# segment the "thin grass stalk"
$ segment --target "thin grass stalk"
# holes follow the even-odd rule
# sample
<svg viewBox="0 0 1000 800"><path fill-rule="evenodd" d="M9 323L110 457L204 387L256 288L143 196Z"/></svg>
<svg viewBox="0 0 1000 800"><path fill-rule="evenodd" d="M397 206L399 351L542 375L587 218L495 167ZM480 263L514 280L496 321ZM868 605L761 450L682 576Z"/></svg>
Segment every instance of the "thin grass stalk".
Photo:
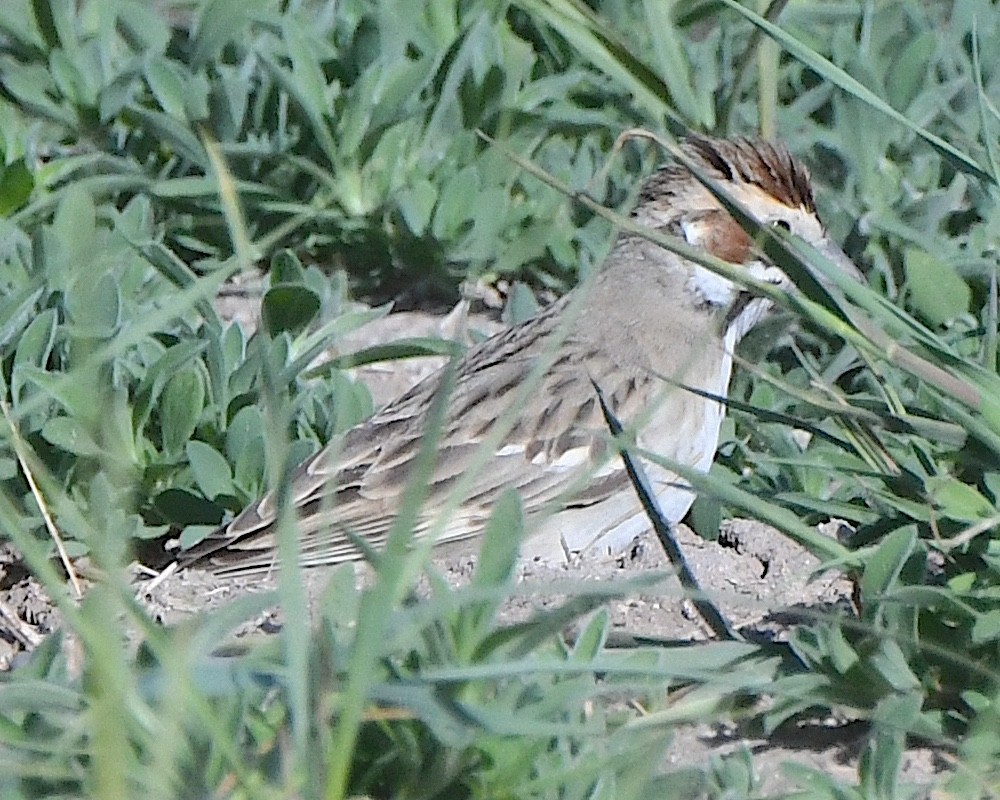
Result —
<svg viewBox="0 0 1000 800"><path fill-rule="evenodd" d="M448 399L454 380L454 371L448 369L429 410L425 435L402 499L400 510L390 530L385 550L377 562L375 584L363 594L357 622L356 633L336 717L335 729L330 749L326 754L327 768L324 795L328 800L343 800L347 792L364 710L377 670L377 666L391 613L405 589L403 578L406 572L407 552L411 543L419 509L426 498L428 487L426 476L430 474L437 456L436 448L442 431Z"/></svg>

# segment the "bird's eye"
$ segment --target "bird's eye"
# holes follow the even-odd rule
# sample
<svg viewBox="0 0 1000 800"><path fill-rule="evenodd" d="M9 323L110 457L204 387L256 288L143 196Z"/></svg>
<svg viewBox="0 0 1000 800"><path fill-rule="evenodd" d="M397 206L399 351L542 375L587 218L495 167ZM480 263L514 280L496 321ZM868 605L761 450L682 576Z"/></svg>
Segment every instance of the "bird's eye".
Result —
<svg viewBox="0 0 1000 800"><path fill-rule="evenodd" d="M772 223L775 227L779 227L787 232L791 232L791 227L790 223L786 220L782 219L777 219Z"/></svg>

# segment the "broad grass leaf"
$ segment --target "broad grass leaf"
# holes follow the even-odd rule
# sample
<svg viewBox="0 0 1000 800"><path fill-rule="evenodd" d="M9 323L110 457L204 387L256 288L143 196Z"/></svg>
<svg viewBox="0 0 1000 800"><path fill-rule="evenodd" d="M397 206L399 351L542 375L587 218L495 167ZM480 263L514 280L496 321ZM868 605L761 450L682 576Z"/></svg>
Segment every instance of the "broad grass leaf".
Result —
<svg viewBox="0 0 1000 800"><path fill-rule="evenodd" d="M205 524L189 525L185 526L179 538L179 543L182 550L188 549L199 543L218 528L218 524Z"/></svg>
<svg viewBox="0 0 1000 800"><path fill-rule="evenodd" d="M845 636L841 625L834 623L823 630L821 638L827 650L827 654L834 666L840 674L845 674L858 663L859 657L856 651Z"/></svg>
<svg viewBox="0 0 1000 800"><path fill-rule="evenodd" d="M197 524L206 525L217 525L221 522L222 510L218 505L203 498L185 489L177 488L170 488L157 495L154 500L154 506L164 519L172 524L184 526Z"/></svg>
<svg viewBox="0 0 1000 800"><path fill-rule="evenodd" d="M195 340L181 341L162 352L160 356L156 358L154 349L150 365L134 393L134 413L137 429L143 429L155 409L166 383L183 368L195 359L205 350L207 342ZM163 347L157 342L151 342L150 348L158 348Z"/></svg>
<svg viewBox="0 0 1000 800"><path fill-rule="evenodd" d="M907 691L902 694L890 695L879 701L872 718L873 730L867 747L859 762L859 775L861 779L861 787L865 797L890 799L900 796L899 778L903 777L901 772L903 751L907 735L919 732L914 729L919 726L919 717L924 699L921 691Z"/></svg>
<svg viewBox="0 0 1000 800"><path fill-rule="evenodd" d="M161 141L163 147L171 151L177 156L188 160L203 170L209 170L207 154L200 141L188 126L166 113L141 107L133 103L128 106L128 113L138 118L141 123Z"/></svg>
<svg viewBox="0 0 1000 800"><path fill-rule="evenodd" d="M960 169L990 184L995 183L995 179L970 157L928 130L914 123L879 97L859 81L781 28L733 0L720 0L724 5L743 16L783 47L793 56L826 80L854 98L881 112L894 121L912 131L926 141L943 157Z"/></svg>
<svg viewBox="0 0 1000 800"><path fill-rule="evenodd" d="M514 281L510 287L502 314L503 323L511 325L515 325L525 321L536 315L541 307L530 287L522 281Z"/></svg>
<svg viewBox="0 0 1000 800"><path fill-rule="evenodd" d="M295 86L295 95L315 124L319 124L329 109L329 103L327 99L327 83L317 58L313 52L305 31L288 16L283 27L283 36L292 64L292 74Z"/></svg>
<svg viewBox="0 0 1000 800"><path fill-rule="evenodd" d="M247 447L261 439L264 427L262 411L256 406L245 406L234 415L228 426L226 431L225 454L231 462L236 461Z"/></svg>
<svg viewBox="0 0 1000 800"><path fill-rule="evenodd" d="M911 248L905 251L906 289L908 300L915 313L932 325L941 325L968 311L971 295L971 289L952 267L922 250Z"/></svg>
<svg viewBox="0 0 1000 800"><path fill-rule="evenodd" d="M44 293L44 289L39 286L29 283L19 290L15 290L0 300L0 347L5 347L18 338L37 312L35 305Z"/></svg>
<svg viewBox="0 0 1000 800"><path fill-rule="evenodd" d="M305 329L315 318L319 311L321 304L320 299L315 293L301 285L283 285L271 288L264 296L261 311L263 323L270 336L276 336L284 332L294 335Z"/></svg>
<svg viewBox="0 0 1000 800"><path fill-rule="evenodd" d="M11 396L15 406L20 398L24 382L21 377L20 365L28 364L44 371L50 355L56 332L58 319L56 310L50 308L37 315L20 336L14 358L11 382Z"/></svg>
<svg viewBox="0 0 1000 800"><path fill-rule="evenodd" d="M230 467L223 455L205 442L194 440L186 442L185 451L197 485L207 499L213 500L222 495L234 495L234 489Z"/></svg>
<svg viewBox="0 0 1000 800"><path fill-rule="evenodd" d="M269 275L270 286L275 287L283 285L293 285L303 284L306 278L306 271L299 258L293 251L285 249L276 253L271 260Z"/></svg>
<svg viewBox="0 0 1000 800"><path fill-rule="evenodd" d="M263 417L257 406L246 406L236 413L226 430L226 454L233 465L233 482L236 487L249 496L260 494L266 465L266 450Z"/></svg>
<svg viewBox="0 0 1000 800"><path fill-rule="evenodd" d="M699 92L692 78L692 68L682 43L684 34L679 31L674 19L676 7L686 5L682 0L643 0L642 4L659 67L658 76L662 78L670 93L670 98L682 116L692 122L695 129L711 130L716 127L713 99L704 93Z"/></svg>
<svg viewBox="0 0 1000 800"><path fill-rule="evenodd" d="M124 37L139 44L142 51L146 53L163 53L170 41L170 28L162 24L162 18L157 12L157 7L138 3L122 3L115 6L116 22Z"/></svg>
<svg viewBox="0 0 1000 800"><path fill-rule="evenodd" d="M209 104L209 96L211 89L208 78L202 73L197 73L189 76L186 82L184 98L186 115L189 120L199 122L208 121L211 115Z"/></svg>
<svg viewBox="0 0 1000 800"><path fill-rule="evenodd" d="M104 453L103 449L80 422L71 417L63 416L51 419L44 424L41 431L42 437L51 444L75 455L82 456L99 457Z"/></svg>
<svg viewBox="0 0 1000 800"><path fill-rule="evenodd" d="M193 368L186 368L172 376L167 383L162 394L160 406L160 418L163 449L169 455L179 454L192 435L201 417L205 400L205 385L201 372Z"/></svg>
<svg viewBox="0 0 1000 800"><path fill-rule="evenodd" d="M411 185L403 189L396 197L396 202L402 216L411 232L418 237L424 234L430 221L438 196L436 188L429 180L417 180Z"/></svg>
<svg viewBox="0 0 1000 800"><path fill-rule="evenodd" d="M200 68L208 62L218 59L223 47L235 38L243 36L250 15L260 3L255 0L211 0L200 5L200 12L194 30L194 38L191 56L192 65L196 68Z"/></svg>
<svg viewBox="0 0 1000 800"><path fill-rule="evenodd" d="M227 369L227 376L246 358L246 340L241 326L234 322L228 326L223 334L221 342L221 350Z"/></svg>
<svg viewBox="0 0 1000 800"><path fill-rule="evenodd" d="M56 209L50 230L61 257L60 262L72 274L76 274L77 270L84 271L89 265L93 270L94 253L98 250L96 240L96 212L93 199L89 193L76 186L71 186L63 195Z"/></svg>
<svg viewBox="0 0 1000 800"><path fill-rule="evenodd" d="M390 343L377 345L333 358L328 364L309 371L307 377L314 377L322 374L330 368L339 370L350 369L375 363L396 361L401 359L416 358L430 356L458 356L462 351L462 346L451 340L428 337L403 338Z"/></svg>
<svg viewBox="0 0 1000 800"><path fill-rule="evenodd" d="M904 565L913 553L917 544L916 532L911 525L894 531L882 540L874 553L867 559L861 581L862 595L866 603L877 603L880 597L888 592L895 586Z"/></svg>
<svg viewBox="0 0 1000 800"><path fill-rule="evenodd" d="M112 337L117 330L121 321L122 302L119 282L114 274L105 273L95 280L92 274L83 273L75 280L66 296L65 303L66 312L71 324L70 331L74 337L105 339Z"/></svg>
<svg viewBox="0 0 1000 800"><path fill-rule="evenodd" d="M871 662L885 680L897 691L902 692L920 688L920 680L911 669L902 650L895 640L890 638L883 638L880 643L878 651L871 657Z"/></svg>
<svg viewBox="0 0 1000 800"><path fill-rule="evenodd" d="M71 56L63 49L52 51L49 62L52 76L59 91L72 107L92 107L97 104L94 84L86 78L86 74L94 65L87 63L87 49L79 49Z"/></svg>
<svg viewBox="0 0 1000 800"><path fill-rule="evenodd" d="M74 126L77 121L72 110L54 101L51 96L57 91L47 65L18 63L13 58L0 58L0 83L25 107L44 117L70 127Z"/></svg>
<svg viewBox="0 0 1000 800"><path fill-rule="evenodd" d="M510 577L516 563L520 544L524 533L524 517L520 497L515 490L505 490L495 503L483 533L475 572L472 579L472 586L485 588L503 585Z"/></svg>
<svg viewBox="0 0 1000 800"><path fill-rule="evenodd" d="M0 695L0 713L9 718L27 714L43 714L54 711L77 712L87 704L83 693L67 686L54 682L30 679L30 675L28 680L12 681L4 685L4 690ZM60 646L55 636L51 638L55 647Z"/></svg>
<svg viewBox="0 0 1000 800"><path fill-rule="evenodd" d="M179 120L187 121L187 116L185 110L185 86L191 75L181 75L178 63L163 57L149 59L143 70L143 74L150 89L160 106L166 113Z"/></svg>
<svg viewBox="0 0 1000 800"><path fill-rule="evenodd" d="M1000 639L1000 609L994 609L977 615L971 631L971 635L973 643L980 644Z"/></svg>
<svg viewBox="0 0 1000 800"><path fill-rule="evenodd" d="M930 497L943 516L953 520L970 523L993 517L997 514L997 507L980 493L976 487L951 476L931 476L924 482Z"/></svg>
<svg viewBox="0 0 1000 800"><path fill-rule="evenodd" d="M910 41L896 59L892 62L886 84L887 99L893 107L905 110L921 91L925 81L926 74L938 44L938 37L930 30Z"/></svg>
<svg viewBox="0 0 1000 800"><path fill-rule="evenodd" d="M456 238L466 225L471 225L471 216L479 201L479 182L475 169L469 166L456 173L440 190L440 199L434 214L432 232L435 237L444 241Z"/></svg>
<svg viewBox="0 0 1000 800"><path fill-rule="evenodd" d="M148 186L150 194L158 198L169 199L203 200L214 204L219 194L219 183L214 177L198 176L187 176L156 181ZM244 197L252 199L271 199L275 197L274 188L257 182L238 180L232 182L235 189Z"/></svg>
<svg viewBox="0 0 1000 800"><path fill-rule="evenodd" d="M708 541L714 541L718 536L723 516L723 508L721 503L710 495L698 495L692 505L686 518L687 523L699 536Z"/></svg>
<svg viewBox="0 0 1000 800"><path fill-rule="evenodd" d="M34 178L22 159L5 166L0 165L0 217L6 217L23 206L29 199L34 186Z"/></svg>
<svg viewBox="0 0 1000 800"><path fill-rule="evenodd" d="M583 628L575 641L571 656L572 660L586 663L597 657L605 645L610 618L607 608L602 608L593 615Z"/></svg>

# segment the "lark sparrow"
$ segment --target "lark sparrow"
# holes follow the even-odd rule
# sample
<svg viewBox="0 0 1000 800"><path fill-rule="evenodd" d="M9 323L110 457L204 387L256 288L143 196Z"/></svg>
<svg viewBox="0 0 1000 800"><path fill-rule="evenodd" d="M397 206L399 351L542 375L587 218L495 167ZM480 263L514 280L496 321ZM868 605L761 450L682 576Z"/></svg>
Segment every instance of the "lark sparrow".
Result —
<svg viewBox="0 0 1000 800"><path fill-rule="evenodd" d="M482 529L500 492L511 487L520 493L532 533L521 554L559 559L565 553L595 554L624 549L648 523L612 444L594 385L598 386L619 420L632 427L639 447L706 471L714 458L724 406L684 387L723 397L729 385L734 345L767 313L771 302L639 236L623 232L598 275L530 319L474 346L453 367L454 385L449 396L427 496L416 523L416 536L434 534L438 544L472 537ZM287 494L298 515L301 561L306 566L333 564L361 557L346 530L377 548L383 546L422 443L443 372L427 379L297 467ZM714 179L762 224L779 224L818 247L852 275L857 270L826 236L818 219L807 170L782 146L762 141L692 137L682 147L701 173ZM746 269L759 279L783 284L788 279L755 249L753 242L709 190L681 165L663 167L646 183L633 216L639 223L677 235L689 244ZM198 564L219 574L242 575L268 570L276 564L275 522L278 502L272 492L182 555L181 565ZM668 522L679 522L693 502L692 490L667 469L645 463L647 473ZM449 500L455 487L465 488L461 498Z"/></svg>

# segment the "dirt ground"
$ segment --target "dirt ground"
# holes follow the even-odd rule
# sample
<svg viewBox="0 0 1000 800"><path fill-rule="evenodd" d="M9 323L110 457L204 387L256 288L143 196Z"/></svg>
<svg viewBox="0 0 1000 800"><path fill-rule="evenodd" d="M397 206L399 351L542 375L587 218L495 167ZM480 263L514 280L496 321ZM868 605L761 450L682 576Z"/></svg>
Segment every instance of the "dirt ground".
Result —
<svg viewBox="0 0 1000 800"><path fill-rule="evenodd" d="M781 640L795 620L809 613L852 614L852 585L836 572L815 573L819 562L802 548L768 527L745 519L725 522L718 542L705 541L681 525L676 535L699 582L735 628ZM560 600L550 591L554 582L570 580L616 581L653 572L665 576L655 589L607 604L612 620L611 641L622 645L639 639L704 640L712 636L683 595L658 542L649 533L626 552L600 562L557 563L521 562L517 577L521 590L502 612L507 619L518 619ZM849 783L856 782L858 761L867 743L867 728L848 718L830 717L765 740L733 721L699 725L678 730L665 755L664 768L707 765L713 758L748 751L752 756L756 780L754 796L772 796L803 789L784 769L786 763L807 766ZM59 623L56 612L35 581L19 567L15 553L0 548L0 669L16 669ZM219 580L193 569L171 576L148 591L148 576L136 584L151 615L164 624L175 624L203 611L220 607L243 594L274 589L273 579ZM392 315L365 328L342 345L343 351L407 336L443 335L463 339L470 327L489 334L500 324L488 315L476 316L464 324L460 314L445 318L412 312ZM377 365L358 372L357 377L369 385L377 404L387 401L438 366L433 358L387 366ZM912 797L933 797L933 786L948 768L948 754L921 747L907 750L900 782L913 788ZM476 543L463 543L437 553L434 566L456 586L469 579L475 564ZM253 325L254 287L219 300L224 314ZM269 634L281 628L280 613L277 609L245 623L236 635ZM316 598L324 585L324 570L307 572L309 595ZM835 520L823 528L830 536L839 533ZM365 580L364 568L358 568L359 580Z"/></svg>

